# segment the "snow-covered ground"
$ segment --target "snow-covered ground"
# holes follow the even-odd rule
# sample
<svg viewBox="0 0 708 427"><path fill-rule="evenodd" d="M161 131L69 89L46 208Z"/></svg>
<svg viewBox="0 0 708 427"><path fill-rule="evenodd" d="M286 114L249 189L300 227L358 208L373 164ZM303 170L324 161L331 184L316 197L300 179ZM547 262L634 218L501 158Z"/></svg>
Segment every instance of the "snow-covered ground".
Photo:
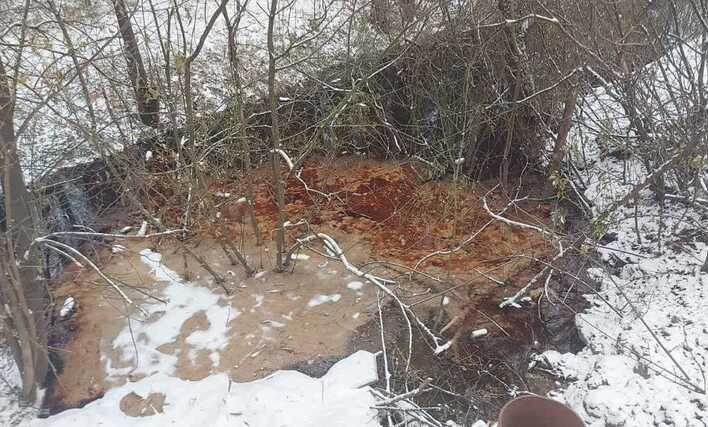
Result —
<svg viewBox="0 0 708 427"><path fill-rule="evenodd" d="M23 424L36 417L38 413L36 409L26 405L20 400L21 392L21 381L19 372L9 349L3 341L0 344L0 426L15 426Z"/></svg>
<svg viewBox="0 0 708 427"><path fill-rule="evenodd" d="M245 383L233 383L226 374L213 375L199 381L186 381L161 373L112 389L102 398L80 409L72 409L47 419L33 421L30 426L45 427L140 426L199 426L222 427L252 426L327 426L356 427L379 426L377 410L372 409L377 400L367 385L377 380L376 355L360 350L335 364L322 378L313 378L295 371L279 371L261 380Z"/></svg>
<svg viewBox="0 0 708 427"><path fill-rule="evenodd" d="M705 390L708 355L708 319L705 315L705 307L708 300L708 274L700 272L706 253L706 244L698 241L708 224L685 206L671 205L664 215L664 230L662 253L658 253L659 237L659 211L646 194L639 211L639 232L643 242L639 244L635 229L634 208L622 208L618 214L619 220L611 230L617 233L617 240L598 250L607 266L590 269L591 274L602 284L598 295L587 295L591 307L576 317L577 327L587 347L576 355L548 352L543 355L554 371L571 384L553 395L574 408L590 426L705 426L708 421L708 404L705 393L695 392L696 387Z"/></svg>
<svg viewBox="0 0 708 427"><path fill-rule="evenodd" d="M708 404L705 393L696 392L696 388L705 390L708 355L708 318L704 315L708 296L708 274L700 271L706 255L705 232L708 223L691 208L669 202L662 216L663 236L660 232L659 208L647 191L643 196L637 211L632 207L620 208L608 232L616 233L616 240L598 248L603 263L590 270L591 275L601 283L600 293L586 296L592 306L576 316L576 325L587 346L578 355L549 352L544 354L546 361L558 375L571 382L566 388L553 394L573 407L590 426L705 426L708 421ZM608 158L594 166L604 174L622 174L622 166L619 161ZM592 201L606 201L609 193L601 191L601 179L596 179L586 193Z"/></svg>
<svg viewBox="0 0 708 427"><path fill-rule="evenodd" d="M546 352L540 360L569 384L551 395L567 403L579 413L590 427L611 426L706 426L708 422L708 401L705 393L708 368L708 320L705 309L708 298L708 274L700 271L708 249L708 221L698 208L667 200L663 212L649 190L644 190L636 206L622 206L599 227L614 236L614 240L596 248L602 260L588 272L600 285L600 292L586 296L591 307L576 316L577 327L587 346L576 355ZM621 108L606 89L600 88L581 102L572 141L576 160L585 159L581 173L587 186L585 197L594 204L593 211L597 219L609 205L621 198L650 174L634 157L625 161L602 155L596 142L609 132L631 135ZM669 109L668 87L682 85L681 77L670 76L648 81L659 88L642 108L661 122L683 114L679 108ZM652 72L651 64L645 71Z"/></svg>

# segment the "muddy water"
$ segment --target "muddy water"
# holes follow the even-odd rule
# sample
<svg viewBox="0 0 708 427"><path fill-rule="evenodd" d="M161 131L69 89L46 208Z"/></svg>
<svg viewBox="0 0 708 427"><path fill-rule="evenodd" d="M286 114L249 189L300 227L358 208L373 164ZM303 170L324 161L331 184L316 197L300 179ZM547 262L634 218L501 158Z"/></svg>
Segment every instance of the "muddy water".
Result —
<svg viewBox="0 0 708 427"><path fill-rule="evenodd" d="M338 360L346 351L349 338L354 330L367 322L376 306L376 297L371 285L361 283L339 263L312 253L295 260L292 271L278 274L272 271L272 258L267 247L246 247L249 262L260 270L256 277L248 278L241 267L231 265L219 246L213 243L203 242L195 249L226 281L225 286L230 292L229 296L194 260L188 260L187 271L191 281L187 286L203 287L220 296L219 305L229 306L235 316L229 323L226 344L215 356L186 341L193 332L210 329L210 325L203 311L196 312L181 325L179 334L175 340L159 347L159 351L177 358L175 375L183 379L198 380L216 372L228 372L235 381L253 380L294 363L305 365L316 363L323 359ZM64 282L55 294L59 297L71 295L79 301L79 309L70 322L76 333L62 352L63 368L55 383L51 404L56 409L74 406L101 395L108 387L140 378L140 375L114 373L123 368L131 368L122 356L133 351L131 347L114 348L114 340L128 324L128 315L134 323L145 319L135 308L128 306L94 273L85 271ZM138 252L148 246L142 242L124 244L128 250L119 254L104 255L104 272L121 283L129 284L136 289L124 288L128 296L138 304L155 303L140 292L159 297L167 284L156 280L149 267L140 261ZM165 242L151 248L162 254L164 265L184 277L184 257L176 251L175 243ZM113 369L111 375L105 374L108 363Z"/></svg>
<svg viewBox="0 0 708 427"><path fill-rule="evenodd" d="M392 287L437 332L453 318L459 320L444 333L447 338L458 337L455 346L441 356L433 355L429 343L416 332L411 366L406 370L408 333L397 307L385 306L385 336L396 376L393 385L402 391L428 376L436 378L436 391L425 396L424 405L443 404L451 418L464 419L488 415L515 390L535 390L545 381L527 376L528 354L550 344L540 311L533 300L521 310L499 310L498 303L524 285L542 266L529 258L548 259L552 247L538 233L491 222L479 199L494 185L455 186L444 183L421 183L413 165L375 162L357 159L340 159L324 165L320 162L307 162L301 176L309 186L330 194L330 198L306 190L296 179L288 180L286 212L291 223L304 219L316 229L335 236L351 260L397 281ZM347 353L362 348L377 351L381 348L376 292L370 285L347 287L355 278L339 263L308 251L310 258L297 260L291 272L273 274L272 241L256 248L241 219L226 221L227 237L242 245L252 266L265 273L248 279L239 266L232 266L210 236L216 234L206 225L189 246L226 280L228 296L192 258L187 264L174 241L152 242L152 249L162 254L164 264L182 276L220 296L218 304L241 314L229 320L227 345L215 355L189 345L188 336L211 327L205 312L196 312L182 324L175 340L157 349L176 358L176 376L196 380L216 372L227 372L237 381L253 380L281 368L294 368L317 376ZM114 349L114 339L138 313L126 305L93 273L85 270L64 281L55 294L75 296L81 305L70 325L77 331L62 353L64 364L49 402L58 410L95 398L115 384L140 378L132 373L106 375L106 365L130 368L121 358L130 348ZM167 284L158 282L136 253L149 246L146 242L128 244L128 251L117 255L104 250L102 264L107 274L135 288L127 293L137 302L149 302L141 292L159 296ZM270 236L276 216L267 172L256 171L256 210L265 236ZM547 223L551 207L527 200L505 214L514 220L536 224ZM433 280L392 265L366 263L383 260L411 267L431 252L448 250L473 234L477 235L467 246L449 255L432 257L420 266L438 279ZM243 194L238 179L211 182L211 193ZM507 201L500 193L489 195L491 210L500 211ZM484 327L490 332L481 340L471 340L468 333ZM538 183L532 179L525 182L522 195L531 194ZM217 200L216 205L227 213L230 201Z"/></svg>

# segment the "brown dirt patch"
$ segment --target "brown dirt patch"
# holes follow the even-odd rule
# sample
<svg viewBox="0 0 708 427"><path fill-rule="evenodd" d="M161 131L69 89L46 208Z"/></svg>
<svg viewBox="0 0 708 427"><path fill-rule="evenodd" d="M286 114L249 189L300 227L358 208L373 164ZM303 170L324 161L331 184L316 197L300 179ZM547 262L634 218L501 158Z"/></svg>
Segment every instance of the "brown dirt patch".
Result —
<svg viewBox="0 0 708 427"><path fill-rule="evenodd" d="M455 186L447 182L422 182L411 163L387 163L351 157L332 160L315 159L304 164L300 177L313 191L308 191L301 181L291 176L287 181L285 212L291 223L303 219L314 225L332 228L348 234L361 237L372 250L372 257L401 261L407 264L413 264L433 251L450 249L484 226L491 219L480 203L481 198L493 185L480 184ZM436 267L455 272L467 271L472 267L495 265L510 256L521 252L542 258L549 252L551 246L535 232L495 222L486 227L468 248L453 255L431 259L423 265ZM270 177L267 171L258 171L254 176L256 190L255 199L256 211L265 228L266 235L274 228L276 211ZM550 205L533 201L525 201L506 214L509 218L533 224L544 224L548 222L551 209ZM237 199L245 190L239 181L222 180L211 183L212 192L230 193ZM506 205L507 199L498 191L493 191L488 198L491 209L499 211ZM530 187L537 184L532 176L525 185ZM330 194L328 198L319 193Z"/></svg>
<svg viewBox="0 0 708 427"><path fill-rule="evenodd" d="M164 405L166 396L162 393L151 393L144 398L133 391L122 398L119 404L121 411L125 414L132 417L145 417L154 415L163 412Z"/></svg>
<svg viewBox="0 0 708 427"><path fill-rule="evenodd" d="M255 207L267 244L256 248L242 214L217 217L216 212L239 211L233 206L244 191L241 179L210 181L206 193L212 208L205 209L206 221L200 222L190 248L208 261L211 267L227 280L228 297L193 259L184 264L184 256L169 239L151 243L163 256L163 262L174 271L189 276L192 281L223 296L222 301L242 313L229 324L228 346L218 352L217 363L211 353L191 348L186 339L193 332L210 327L204 313L196 313L183 324L178 339L159 349L177 357L177 376L195 381L216 372L229 372L234 381L252 380L289 366L328 366L356 346L367 348L362 327L376 325L376 291L369 285L356 293L345 286L354 279L340 263L314 255L308 260L297 260L291 273L275 274L271 233L275 225L275 206L267 167L254 172L256 188ZM300 176L313 191L308 191L300 181L290 176L286 193L286 215L292 223L304 218L317 229L335 236L351 260L360 265L373 260L386 260L411 266L430 252L452 248L487 224L489 217L479 201L490 185L462 186L420 181L414 168L408 163L393 164L350 158L331 161L315 160L305 164ZM462 313L461 329L486 327L490 332L488 343L504 343L503 349L513 350L515 345L532 341L537 331L527 314L519 315L497 309L500 299L513 293L541 268L518 253L546 260L552 247L536 233L495 222L486 226L468 246L452 255L431 258L422 268L444 279L438 282L408 280L401 269L376 270L399 279L394 288L408 304L426 300L415 307L425 317L432 313L428 323L439 331L447 320ZM69 277L57 288L56 295L73 295L79 302L79 309L72 321L78 332L65 348L63 369L51 400L57 408L70 407L101 395L110 385L136 379L130 375L108 379L103 369L108 360L121 368L112 341L126 323L126 314L132 314L92 272L80 272ZM129 251L118 255L103 254L102 264L107 274L148 293L159 292L161 288L135 254L149 243L127 243ZM222 226L227 226L225 237L241 245L252 266L267 273L261 278L246 278L240 266L232 266L211 237L223 235ZM512 219L535 224L547 223L551 207L534 201L524 201L506 215ZM327 295L341 294L340 301L311 307L306 304L317 295ZM455 285L456 289L447 293L450 303L435 320L442 297L430 297ZM492 192L488 199L493 210L500 211L507 200L498 192ZM459 359L475 353L464 340L451 357ZM392 339L405 342L401 326L394 325ZM370 335L371 350L378 350L381 341ZM128 295L141 302L145 296L131 289ZM416 353L431 353L422 340ZM498 284L480 275L480 271L503 284ZM229 200L215 194L219 192L232 194ZM180 211L165 204L163 212ZM299 232L290 231L291 240Z"/></svg>

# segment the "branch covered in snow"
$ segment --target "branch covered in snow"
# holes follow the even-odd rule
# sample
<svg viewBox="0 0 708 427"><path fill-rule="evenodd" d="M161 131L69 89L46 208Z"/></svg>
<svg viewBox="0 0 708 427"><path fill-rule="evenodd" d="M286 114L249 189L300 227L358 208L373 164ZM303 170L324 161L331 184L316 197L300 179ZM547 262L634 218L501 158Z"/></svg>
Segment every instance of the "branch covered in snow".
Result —
<svg viewBox="0 0 708 427"><path fill-rule="evenodd" d="M276 149L274 150L270 150L271 153L276 153L280 155L286 163L288 166L289 171L292 171L294 167L294 163L285 151L281 149Z"/></svg>
<svg viewBox="0 0 708 427"><path fill-rule="evenodd" d="M70 252L76 257L81 259L88 265L108 284L114 289L125 302L136 307L140 311L147 317L148 313L139 305L134 303L115 282L105 275L101 269L86 256L76 249L64 243L49 239L43 238L37 238L34 242L43 243L49 248L63 254ZM79 265L82 265L74 258L70 258Z"/></svg>

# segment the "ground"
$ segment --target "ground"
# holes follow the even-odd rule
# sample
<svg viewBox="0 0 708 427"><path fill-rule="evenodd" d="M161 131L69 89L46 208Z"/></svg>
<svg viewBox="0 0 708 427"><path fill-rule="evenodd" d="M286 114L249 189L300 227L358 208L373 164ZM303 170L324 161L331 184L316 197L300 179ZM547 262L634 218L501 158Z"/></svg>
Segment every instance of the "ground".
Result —
<svg viewBox="0 0 708 427"><path fill-rule="evenodd" d="M208 185L219 208L186 244L226 281L222 286L192 258L185 259L176 239L114 241L99 251L103 273L125 286L133 305L128 304L92 270L72 268L55 292L58 301L70 296L78 302L74 315L67 323L71 336L60 355L62 368L49 396L51 412L80 405L107 394L112 388L158 374L194 381L225 373L234 381L250 381L290 367L313 376L323 375L333 363L362 348L377 353L381 348L377 287L354 274L314 244L297 252L287 273L275 273L272 242L268 238L263 246L256 246L247 219L228 214L242 193L241 182L221 179ZM463 395L475 379L491 399L474 413L490 417L508 397L509 387L529 388L489 380L496 375L517 384L513 369L497 361L481 375L473 373L486 360L525 360L531 345L545 345L543 328L537 318L526 311L508 312L497 305L540 269L535 263L515 258L521 252L542 260L552 248L538 233L488 221L479 199L489 188L424 182L411 164L354 159L307 163L301 175L310 188L335 195L329 198L307 191L302 183L292 178L288 182L286 213L292 223L304 218L317 230L335 237L351 262L397 281L390 285L437 332L454 316L464 320L446 332L447 337L462 336L446 354L434 355L428 343L415 330L411 372L400 366L407 351L408 331L396 305L384 300L385 333L397 387L403 390L424 374L439 376L441 382ZM276 222L267 170L255 172L257 214L266 237ZM238 245L258 274L249 278L241 266L231 264L215 238L225 235ZM530 200L506 215L519 220L540 223L548 220L549 206ZM450 418L470 409L470 401L456 399L446 411ZM450 255L427 256L456 246L478 230L482 230L466 247ZM485 328L489 333L478 343L470 343L467 332ZM492 209L500 210L504 205L497 191L489 196ZM468 369L463 381L450 381L452 369ZM418 270L427 274L410 274L422 258ZM533 188L533 178L528 178L527 191ZM531 334L544 344L528 340Z"/></svg>
<svg viewBox="0 0 708 427"><path fill-rule="evenodd" d="M292 224L303 218L317 230L334 236L355 264L396 281L389 286L438 334L451 319L460 319L443 333L444 339L459 338L445 353L434 354L431 342L416 329L411 346L399 305L389 301L380 306L376 286L357 277L315 244L298 251L291 271L273 274L271 235L276 221L267 167L256 173L256 206L267 244L256 248L238 202L244 190L242 177L233 176L204 183L205 200L186 245L225 278L224 289L193 259L184 260L181 244L173 239L114 241L98 248L99 265L134 303L127 303L92 270L72 268L54 291L58 310L66 306L66 319L57 323L54 346L58 376L47 393L48 410L54 412L95 401L83 411L67 411L38 424L75 425L80 418L109 419L121 425L138 422L129 416L146 415L144 423L175 422L205 424L204 411L216 413L219 422L235 424L239 415L264 416L268 411L253 401L237 401L234 393L270 393L274 388L299 387L308 392L280 395L275 401L319 408L315 419L297 418L303 413L280 411L278 420L251 419L252 424L272 425L279 421L323 424L341 418L347 398L360 404L349 420L356 426L374 422L372 393L386 387L381 351L386 343L394 391L403 392L432 376L431 389L414 400L441 419L469 424L478 419L492 420L503 402L520 393L550 394L574 408L590 426L706 425L705 379L708 335L704 312L706 274L700 267L707 251L706 217L698 207L671 200L660 205L649 190L614 215L597 247L591 241L587 259L567 261L579 279L555 276L547 287L533 289L519 308L499 309L499 303L527 282L551 256L552 245L539 234L491 220L479 200L494 184L421 183L415 162L383 163L350 157L307 161L300 177L313 191L309 191L292 175L288 180L286 213ZM606 86L582 98L568 154L594 218L649 174L635 159L605 157L593 145L605 128L632 136L622 107L612 102L612 89ZM78 128L65 125L69 111L83 121L76 82L34 117L20 141L28 181L44 173L46 164L70 165L94 156ZM21 122L71 65L68 57L47 52L64 50L63 37L50 31L44 50L26 49L19 100L16 117ZM197 102L206 111L219 111L232 94L228 93L224 28L219 21L194 67ZM120 149L133 143L109 124L115 121L107 106L131 94L127 85L103 100L101 81L91 73L125 73L117 38L86 72L102 139ZM254 76L264 75L263 5L252 1L241 37L247 95L262 96L264 87ZM67 9L79 22L85 19L94 25L69 29L81 56L90 55L116 30L107 5L96 4L97 10ZM330 408L317 407L327 379L340 378L333 364L371 358L378 352L378 381L371 390L343 380ZM16 396L17 373L4 346L0 348L0 423L19 424L36 415L36 409L20 406ZM537 225L549 224L553 206L533 198L540 181L526 177L522 193L533 196L505 214L511 219ZM248 279L240 267L229 264L218 243L227 238L244 251L259 275ZM161 193L151 208L166 218L179 214L183 201ZM214 5L209 3L184 15L191 32L200 34ZM282 27L301 32L314 11L305 2ZM686 77L658 75L650 79L665 85L651 102L665 103L666 90ZM133 19L147 32L155 24L150 10L138 8ZM122 211L110 213L118 225L139 225L142 219ZM376 50L381 38L374 33L362 33L359 45ZM163 27L170 1L156 0L158 26ZM498 190L490 194L491 209L498 213L506 202ZM343 40L335 39L323 62L342 53ZM146 34L145 51L159 51L154 35ZM197 407L189 421L173 409ZM661 108L668 121L687 112ZM699 49L681 56L693 68ZM284 368L306 373L308 378L292 372L267 376ZM365 378L377 368L368 365L360 371ZM127 110L120 124L131 130ZM300 78L287 72L280 75L284 81ZM306 230L292 229L290 241ZM473 330L488 333L471 339Z"/></svg>

